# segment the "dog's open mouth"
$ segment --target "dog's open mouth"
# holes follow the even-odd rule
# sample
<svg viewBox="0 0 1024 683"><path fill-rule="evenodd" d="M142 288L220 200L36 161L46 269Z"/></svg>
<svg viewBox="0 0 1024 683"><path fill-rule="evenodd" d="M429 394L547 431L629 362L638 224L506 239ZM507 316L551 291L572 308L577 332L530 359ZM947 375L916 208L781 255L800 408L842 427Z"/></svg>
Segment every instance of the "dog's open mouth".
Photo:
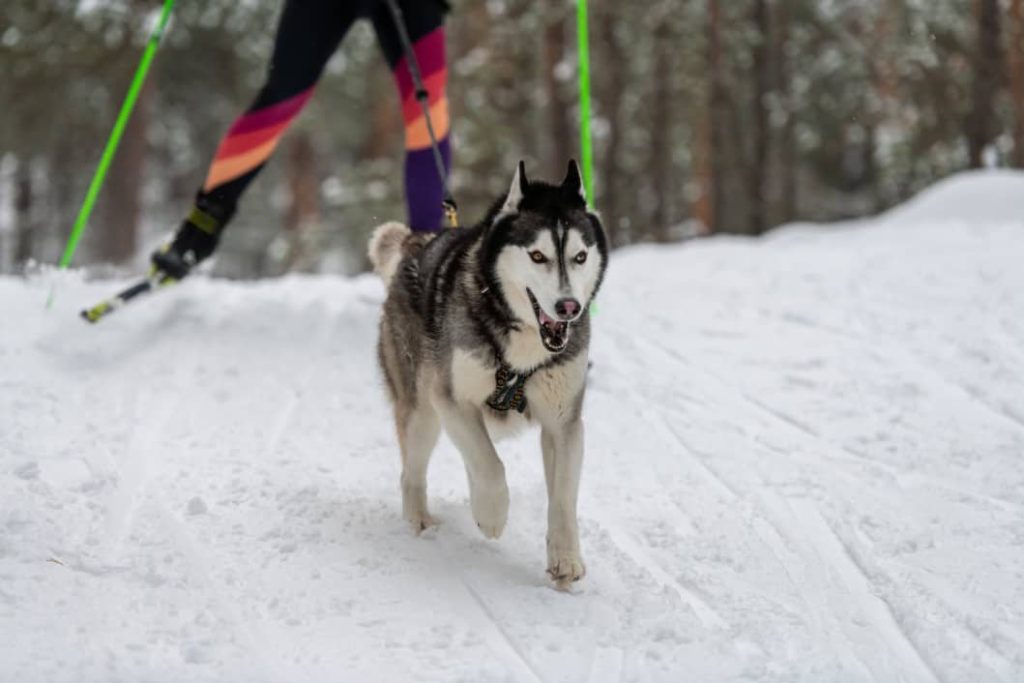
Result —
<svg viewBox="0 0 1024 683"><path fill-rule="evenodd" d="M547 350L553 353L558 353L565 349L569 341L570 329L568 322L553 319L543 310L528 287L527 293L537 319L542 343Z"/></svg>

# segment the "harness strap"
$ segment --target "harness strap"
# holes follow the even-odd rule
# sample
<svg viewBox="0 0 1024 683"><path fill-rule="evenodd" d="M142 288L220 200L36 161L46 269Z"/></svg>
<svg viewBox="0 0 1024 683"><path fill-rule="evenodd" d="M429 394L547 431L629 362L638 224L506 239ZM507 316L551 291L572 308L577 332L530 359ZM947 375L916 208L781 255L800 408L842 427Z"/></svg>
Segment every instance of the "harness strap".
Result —
<svg viewBox="0 0 1024 683"><path fill-rule="evenodd" d="M520 413L524 412L527 406L527 400L524 394L525 383L532 375L534 371L522 373L515 372L510 366L499 358L499 365L495 374L496 389L487 400L487 405L493 409L503 412L514 410Z"/></svg>

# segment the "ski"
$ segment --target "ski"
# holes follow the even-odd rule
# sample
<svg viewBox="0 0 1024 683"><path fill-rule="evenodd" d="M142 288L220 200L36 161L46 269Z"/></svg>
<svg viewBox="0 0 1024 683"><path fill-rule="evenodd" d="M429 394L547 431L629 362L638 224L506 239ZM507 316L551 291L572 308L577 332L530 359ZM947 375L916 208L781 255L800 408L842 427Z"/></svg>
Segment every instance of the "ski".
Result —
<svg viewBox="0 0 1024 683"><path fill-rule="evenodd" d="M174 284L179 281L160 270L153 269L148 277L119 292L114 296L101 302L90 308L82 310L80 314L83 319L94 324L138 297L164 287Z"/></svg>

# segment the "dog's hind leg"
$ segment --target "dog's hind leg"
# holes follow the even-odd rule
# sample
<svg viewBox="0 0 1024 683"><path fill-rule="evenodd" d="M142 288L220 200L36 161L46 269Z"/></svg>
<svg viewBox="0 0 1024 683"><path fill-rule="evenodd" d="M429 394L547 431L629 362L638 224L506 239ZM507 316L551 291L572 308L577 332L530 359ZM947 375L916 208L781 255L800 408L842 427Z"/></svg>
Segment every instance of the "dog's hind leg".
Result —
<svg viewBox="0 0 1024 683"><path fill-rule="evenodd" d="M408 521L417 534L436 524L436 520L429 513L427 498L427 471L430 457L438 439L440 428L438 416L430 405L419 405L411 408L396 406L395 415L402 456L402 466L401 483L404 520Z"/></svg>
<svg viewBox="0 0 1024 683"><path fill-rule="evenodd" d="M580 554L577 514L577 504L584 443L583 422L577 418L565 424L542 427L541 442L547 488L549 494L547 547L548 561L548 572L560 589L566 589L569 583L579 580L585 573L585 567Z"/></svg>
<svg viewBox="0 0 1024 683"><path fill-rule="evenodd" d="M509 492L505 475L505 468L496 451L484 424L483 417L479 409L461 406L446 401L439 407L446 432L463 457L469 481L471 506L474 518L482 533L489 538L496 538L500 536L507 522L509 503Z"/></svg>

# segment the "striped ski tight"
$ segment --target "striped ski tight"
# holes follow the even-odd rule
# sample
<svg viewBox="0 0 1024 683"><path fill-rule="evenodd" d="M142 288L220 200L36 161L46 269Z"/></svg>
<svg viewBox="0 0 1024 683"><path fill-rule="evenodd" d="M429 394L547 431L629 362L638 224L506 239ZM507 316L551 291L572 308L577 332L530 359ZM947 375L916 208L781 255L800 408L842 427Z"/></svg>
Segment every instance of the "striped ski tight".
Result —
<svg viewBox="0 0 1024 683"><path fill-rule="evenodd" d="M400 96L405 132L406 155L404 177L409 223L415 230L435 230L442 226L442 185L435 166L426 125L393 19L384 0L285 0L275 39L273 54L265 83L252 105L234 122L219 145L198 198L200 204L214 203L230 215L243 192L269 159L285 131L309 101L325 65L353 23L363 16L371 21L394 78ZM445 6L440 0L399 0L425 85L430 94L431 117L447 169L450 163L448 100L446 90L447 75L443 21Z"/></svg>

